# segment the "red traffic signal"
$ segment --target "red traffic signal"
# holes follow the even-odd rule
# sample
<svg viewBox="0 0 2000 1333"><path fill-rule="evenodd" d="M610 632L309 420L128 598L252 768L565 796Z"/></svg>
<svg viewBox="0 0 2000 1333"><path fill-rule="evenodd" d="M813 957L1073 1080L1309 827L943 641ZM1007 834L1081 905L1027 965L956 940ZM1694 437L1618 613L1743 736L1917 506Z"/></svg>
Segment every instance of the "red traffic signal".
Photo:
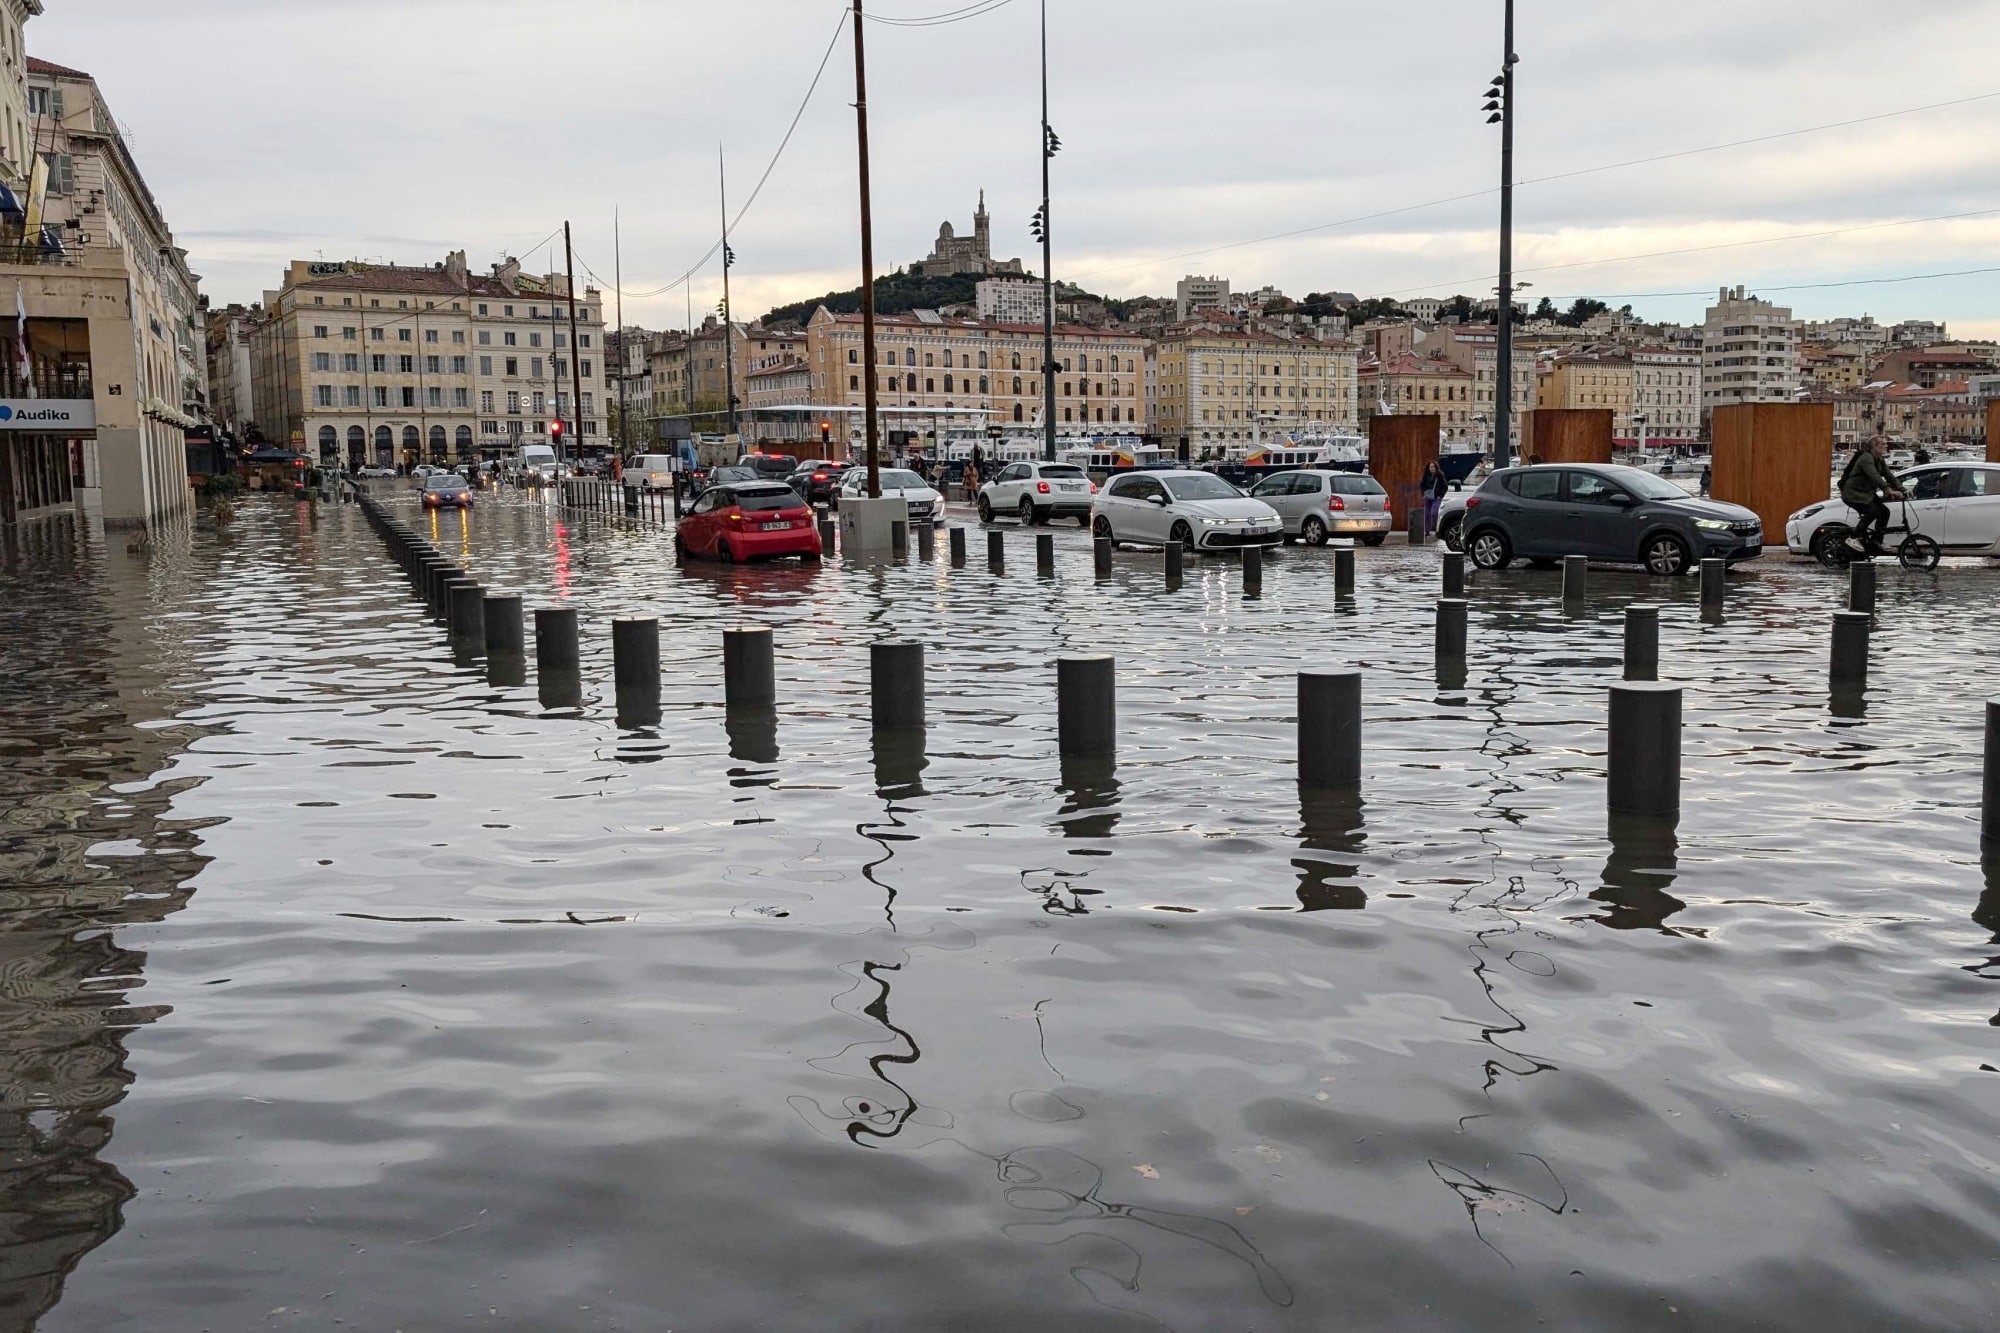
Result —
<svg viewBox="0 0 2000 1333"><path fill-rule="evenodd" d="M820 426L821 440L823 444L829 444L831 439L831 426L829 422L821 421Z"/></svg>
<svg viewBox="0 0 2000 1333"><path fill-rule="evenodd" d="M553 438L560 438L564 430L564 423L559 419L550 422L550 433Z"/></svg>

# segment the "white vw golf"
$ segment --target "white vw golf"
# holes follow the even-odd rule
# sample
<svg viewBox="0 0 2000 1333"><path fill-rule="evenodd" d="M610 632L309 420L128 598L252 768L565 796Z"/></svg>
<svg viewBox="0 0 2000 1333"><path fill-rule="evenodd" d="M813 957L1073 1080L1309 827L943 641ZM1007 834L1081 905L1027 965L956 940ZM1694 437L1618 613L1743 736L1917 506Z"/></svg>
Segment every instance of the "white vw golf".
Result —
<svg viewBox="0 0 2000 1333"><path fill-rule="evenodd" d="M1092 511L1092 535L1114 542L1153 545L1178 542L1184 550L1205 551L1276 546L1283 541L1283 522L1275 510L1211 473L1191 470L1148 471L1117 474L1100 490Z"/></svg>

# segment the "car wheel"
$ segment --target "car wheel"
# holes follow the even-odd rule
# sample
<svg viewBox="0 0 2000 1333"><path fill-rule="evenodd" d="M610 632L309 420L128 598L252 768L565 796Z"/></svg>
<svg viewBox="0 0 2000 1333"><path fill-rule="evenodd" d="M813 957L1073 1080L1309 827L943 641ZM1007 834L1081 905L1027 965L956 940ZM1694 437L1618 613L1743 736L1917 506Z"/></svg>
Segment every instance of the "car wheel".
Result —
<svg viewBox="0 0 2000 1333"><path fill-rule="evenodd" d="M1847 543L1852 531L1845 524L1827 523L1816 531L1809 544L1810 553L1817 562L1828 569L1839 569L1851 562L1856 556Z"/></svg>
<svg viewBox="0 0 2000 1333"><path fill-rule="evenodd" d="M723 563L734 563L735 556L727 539L718 539L716 545L716 558Z"/></svg>
<svg viewBox="0 0 2000 1333"><path fill-rule="evenodd" d="M1177 521L1170 530L1169 540L1181 545L1183 552L1191 553L1196 550L1194 535L1191 527L1186 521Z"/></svg>
<svg viewBox="0 0 2000 1333"><path fill-rule="evenodd" d="M1438 536L1440 541L1452 552L1462 552L1462 517L1454 517L1443 520Z"/></svg>
<svg viewBox="0 0 2000 1333"><path fill-rule="evenodd" d="M1688 546L1681 538L1670 533L1660 533L1648 539L1642 552L1642 563L1649 573L1659 576L1677 576L1685 573L1692 559Z"/></svg>
<svg viewBox="0 0 2000 1333"><path fill-rule="evenodd" d="M993 519L993 512L989 497L982 493L978 497L976 506L978 517L982 523L991 523Z"/></svg>
<svg viewBox="0 0 2000 1333"><path fill-rule="evenodd" d="M1091 523L1091 528L1094 538L1109 541L1115 550L1119 544L1108 516L1098 514Z"/></svg>
<svg viewBox="0 0 2000 1333"><path fill-rule="evenodd" d="M1510 544L1503 532L1488 527L1473 534L1468 545L1469 552L1476 567L1485 570L1500 570L1506 568L1513 558Z"/></svg>
<svg viewBox="0 0 2000 1333"><path fill-rule="evenodd" d="M1031 500L1024 496L1021 500L1018 507L1018 515L1022 526L1032 526L1037 522L1034 505Z"/></svg>
<svg viewBox="0 0 2000 1333"><path fill-rule="evenodd" d="M1386 540L1386 534L1381 533L1365 534L1360 539L1363 544L1369 547L1381 547Z"/></svg>
<svg viewBox="0 0 2000 1333"><path fill-rule="evenodd" d="M690 554L686 544L678 532L674 534L673 541L673 549L677 562L686 562Z"/></svg>
<svg viewBox="0 0 2000 1333"><path fill-rule="evenodd" d="M1328 539L1327 529L1322 520L1316 516L1308 516L1302 521L1299 535L1308 545L1316 547L1325 544Z"/></svg>

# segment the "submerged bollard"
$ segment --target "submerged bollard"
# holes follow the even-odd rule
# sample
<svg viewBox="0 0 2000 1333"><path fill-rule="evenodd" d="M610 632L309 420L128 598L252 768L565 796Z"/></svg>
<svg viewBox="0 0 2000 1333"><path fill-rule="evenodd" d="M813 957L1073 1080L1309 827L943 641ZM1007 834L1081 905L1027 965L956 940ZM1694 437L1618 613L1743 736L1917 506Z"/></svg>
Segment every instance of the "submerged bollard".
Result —
<svg viewBox="0 0 2000 1333"><path fill-rule="evenodd" d="M948 530L948 544L950 565L955 568L964 568L967 562L967 550L966 529L954 526Z"/></svg>
<svg viewBox="0 0 2000 1333"><path fill-rule="evenodd" d="M567 674L573 676L580 674L579 622L576 609L572 606L539 607L534 612L537 673L544 677Z"/></svg>
<svg viewBox="0 0 2000 1333"><path fill-rule="evenodd" d="M489 657L508 657L521 658L525 656L525 637L521 596L512 594L485 596L482 610L484 648Z"/></svg>
<svg viewBox="0 0 2000 1333"><path fill-rule="evenodd" d="M1242 553L1244 594L1253 597L1261 595L1263 550L1257 547L1245 547Z"/></svg>
<svg viewBox="0 0 2000 1333"><path fill-rule="evenodd" d="M1830 685L1850 688L1865 687L1867 681L1871 615L1864 611L1836 611L1833 617L1829 675Z"/></svg>
<svg viewBox="0 0 2000 1333"><path fill-rule="evenodd" d="M1357 672L1299 672L1298 677L1298 781L1301 788L1320 790L1358 787L1361 780L1361 675Z"/></svg>
<svg viewBox="0 0 2000 1333"><path fill-rule="evenodd" d="M1424 544L1426 540L1426 523L1427 513L1423 503L1410 505L1407 522L1407 541L1410 546L1416 546Z"/></svg>
<svg viewBox="0 0 2000 1333"><path fill-rule="evenodd" d="M1065 657L1057 660L1058 720L1058 749L1063 757L1106 757L1115 753L1115 657L1108 656Z"/></svg>
<svg viewBox="0 0 2000 1333"><path fill-rule="evenodd" d="M1566 555L1563 560L1562 581L1562 598L1565 603L1580 603L1585 599L1588 571L1588 558L1582 555Z"/></svg>
<svg viewBox="0 0 2000 1333"><path fill-rule="evenodd" d="M1355 586L1355 573L1356 555L1353 543L1349 541L1335 547L1334 556L1334 580L1337 593L1351 593Z"/></svg>
<svg viewBox="0 0 2000 1333"><path fill-rule="evenodd" d="M1633 604L1625 610L1623 652L1624 678L1629 681L1652 681L1657 679L1659 664L1659 607Z"/></svg>
<svg viewBox="0 0 2000 1333"><path fill-rule="evenodd" d="M1004 570L1004 534L997 530L989 530L987 534L987 554L989 571L997 573Z"/></svg>
<svg viewBox="0 0 2000 1333"><path fill-rule="evenodd" d="M1465 556L1461 553L1449 552L1444 555L1442 570L1442 595L1447 598L1464 598L1466 589L1465 576Z"/></svg>
<svg viewBox="0 0 2000 1333"><path fill-rule="evenodd" d="M1094 576L1101 579L1111 577L1113 572L1113 546L1110 538L1094 538L1093 543Z"/></svg>
<svg viewBox="0 0 2000 1333"><path fill-rule="evenodd" d="M919 641L877 642L870 646L871 672L871 711L874 730L878 732L921 732L925 727L924 647Z"/></svg>
<svg viewBox="0 0 2000 1333"><path fill-rule="evenodd" d="M892 519L890 525L890 550L893 558L902 559L907 557L909 545L909 525L907 519Z"/></svg>
<svg viewBox="0 0 2000 1333"><path fill-rule="evenodd" d="M925 562L935 562L935 526L928 522L924 522L917 528L918 544L918 558Z"/></svg>
<svg viewBox="0 0 2000 1333"><path fill-rule="evenodd" d="M450 640L455 647L484 652L483 607L483 591L475 581L464 577L452 582L447 603L447 614Z"/></svg>
<svg viewBox="0 0 2000 1333"><path fill-rule="evenodd" d="M1610 686L1607 809L1613 814L1674 817L1678 815L1681 768L1682 688L1655 682L1628 682Z"/></svg>
<svg viewBox="0 0 2000 1333"><path fill-rule="evenodd" d="M830 514L822 513L817 521L817 530L821 543L823 556L835 555L837 549L836 526Z"/></svg>
<svg viewBox="0 0 2000 1333"><path fill-rule="evenodd" d="M1702 559L1700 566L1700 602L1703 607L1720 607L1724 602L1726 571L1726 561L1716 557Z"/></svg>
<svg viewBox="0 0 2000 1333"><path fill-rule="evenodd" d="M1984 752L1981 839L1982 849L1990 855L2000 853L2000 701L1988 700L1985 706Z"/></svg>
<svg viewBox="0 0 2000 1333"><path fill-rule="evenodd" d="M1438 660L1450 662L1463 661L1467 654L1467 615L1468 603L1463 599L1445 599L1437 600L1435 611L1435 655Z"/></svg>
<svg viewBox="0 0 2000 1333"><path fill-rule="evenodd" d="M1168 541L1163 548L1165 577L1170 586L1176 586L1182 581L1184 574L1184 553L1180 542Z"/></svg>
<svg viewBox="0 0 2000 1333"><path fill-rule="evenodd" d="M1051 577L1055 574L1055 552L1053 535L1041 534L1036 537L1037 570L1038 576Z"/></svg>
<svg viewBox="0 0 2000 1333"><path fill-rule="evenodd" d="M660 719L660 674L658 621L650 617L615 618L612 625L612 634L617 721L621 727L651 726Z"/></svg>
<svg viewBox="0 0 2000 1333"><path fill-rule="evenodd" d="M1848 610L1872 614L1876 608L1877 570L1872 560L1855 560L1849 567Z"/></svg>
<svg viewBox="0 0 2000 1333"><path fill-rule="evenodd" d="M776 707L773 635L767 627L749 626L723 631L725 704L730 709L766 709Z"/></svg>

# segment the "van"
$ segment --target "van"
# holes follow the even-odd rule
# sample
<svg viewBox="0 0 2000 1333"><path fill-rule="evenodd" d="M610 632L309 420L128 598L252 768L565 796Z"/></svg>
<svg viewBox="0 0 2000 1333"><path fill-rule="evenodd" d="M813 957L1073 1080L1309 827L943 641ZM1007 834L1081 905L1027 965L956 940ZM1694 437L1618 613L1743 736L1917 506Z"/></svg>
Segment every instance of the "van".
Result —
<svg viewBox="0 0 2000 1333"><path fill-rule="evenodd" d="M554 450L550 445L523 445L519 453L520 469L523 475L549 481L555 480L557 476L557 462Z"/></svg>
<svg viewBox="0 0 2000 1333"><path fill-rule="evenodd" d="M645 489L671 489L674 485L675 458L667 454L647 454L633 457L625 468L624 479L626 483Z"/></svg>

